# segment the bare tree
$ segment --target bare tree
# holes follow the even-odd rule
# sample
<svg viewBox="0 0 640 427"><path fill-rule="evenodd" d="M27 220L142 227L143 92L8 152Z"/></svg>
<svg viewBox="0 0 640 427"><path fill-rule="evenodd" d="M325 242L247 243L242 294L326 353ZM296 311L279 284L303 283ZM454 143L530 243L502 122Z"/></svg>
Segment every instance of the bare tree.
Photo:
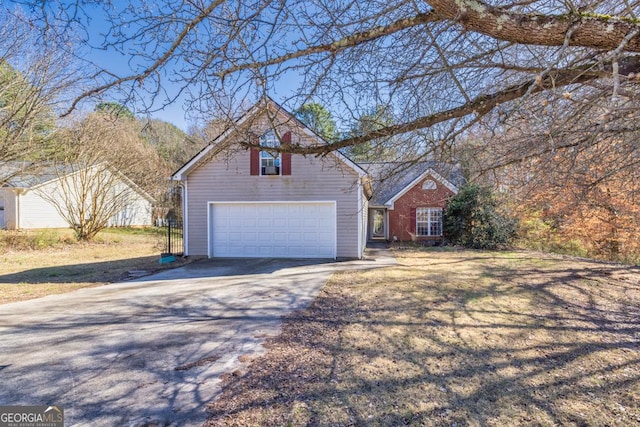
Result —
<svg viewBox="0 0 640 427"><path fill-rule="evenodd" d="M58 177L58 186L36 190L38 194L54 206L59 214L69 225L73 229L78 240L92 240L98 232L111 225L119 225L117 217L135 204L139 195L132 190L124 176L110 168L107 163L100 163L93 165L82 162L65 167L58 165L55 170Z"/></svg>
<svg viewBox="0 0 640 427"><path fill-rule="evenodd" d="M338 149L393 139L395 150L403 160L460 157L473 177L490 180L523 196L541 182L543 189L570 184L577 194L602 201L597 209L607 213L609 222L619 221L606 204L610 188L625 188L640 163L640 22L640 3L624 0L496 0L399 0L395 1L297 0L276 2L139 0L134 8L109 1L14 0L26 7L34 28L54 38L70 33L85 35L85 47L127 57L130 71L88 61L84 64L94 78L67 108L72 110L91 97L119 93L119 99L153 110L188 94L190 110L207 123L214 114L226 124L263 96L270 94L292 111L311 101L325 105L346 129L355 125L359 118L380 106L393 113L394 121L324 145L310 146L286 145L286 150L307 154L323 154ZM633 186L618 198L631 206L628 223L640 223L636 213L637 187ZM107 29L99 38L88 28L101 16Z"/></svg>
<svg viewBox="0 0 640 427"><path fill-rule="evenodd" d="M207 144L201 141L211 141L215 137L205 137L204 133L213 127L209 126L202 132L204 136L191 137L173 124L164 121L153 119L154 120L143 121L143 126L141 132L143 139L149 143L157 152L162 159L170 166L172 171L179 168L196 154Z"/></svg>
<svg viewBox="0 0 640 427"><path fill-rule="evenodd" d="M136 119L115 119L109 114L94 113L59 131L57 137L57 150L49 167L54 171L58 178L58 186L44 186L38 190L40 195L52 204L73 230L79 240L91 240L101 230L108 226L127 225L120 217L125 213L135 215L140 208L136 201L143 195L148 195L144 188L157 194L164 192L166 187L165 178L169 170L152 147L141 138L140 131L141 125Z"/></svg>
<svg viewBox="0 0 640 427"><path fill-rule="evenodd" d="M39 159L49 154L52 149L52 138L55 134L56 110L67 94L76 80L70 63L55 44L45 44L32 30L24 15L18 12L10 14L0 8L0 167L0 186L14 174L19 173L37 164Z"/></svg>
<svg viewBox="0 0 640 427"><path fill-rule="evenodd" d="M132 70L126 75L104 67L96 67L95 84L83 91L71 108L85 98L119 88L125 97L170 102L187 90L203 111L230 105L241 106L243 100L271 93L294 73L302 77L293 97L286 100L293 109L313 98L344 119L356 118L377 105L389 106L400 120L394 124L336 142L327 147L287 147L298 152L325 152L382 137L429 129L433 132L434 145L449 141L490 112L545 92L553 93L552 102L558 102L564 94L597 84L606 88L605 100L637 92L634 76L640 72L638 5L624 1L505 1L488 3L480 0L373 1L327 0L274 2L170 1L140 1L139 7L118 6L107 0L89 3L54 0L18 2L33 6L33 22L50 33L86 28L90 20L101 14L111 26L102 39L88 38L90 44L129 57ZM175 91L166 93L170 84Z"/></svg>

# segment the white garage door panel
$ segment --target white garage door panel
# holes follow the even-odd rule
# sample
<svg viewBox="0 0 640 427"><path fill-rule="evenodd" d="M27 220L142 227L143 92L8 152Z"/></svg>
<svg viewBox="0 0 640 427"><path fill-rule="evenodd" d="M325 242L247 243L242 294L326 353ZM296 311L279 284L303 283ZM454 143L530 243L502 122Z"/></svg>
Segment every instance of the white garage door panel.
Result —
<svg viewBox="0 0 640 427"><path fill-rule="evenodd" d="M336 221L335 204L331 202L287 202L285 203L210 203L210 226L210 255L214 257L276 257L299 258L336 258Z"/></svg>

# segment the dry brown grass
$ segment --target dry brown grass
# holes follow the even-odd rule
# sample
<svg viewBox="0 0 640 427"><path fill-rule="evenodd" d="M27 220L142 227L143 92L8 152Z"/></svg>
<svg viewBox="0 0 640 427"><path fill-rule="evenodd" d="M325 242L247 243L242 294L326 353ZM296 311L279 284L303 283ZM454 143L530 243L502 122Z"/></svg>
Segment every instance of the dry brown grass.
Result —
<svg viewBox="0 0 640 427"><path fill-rule="evenodd" d="M267 353L225 379L220 398L211 404L209 426L315 425L330 426L356 425L389 426L413 425L442 426L568 425L589 426L640 426L640 270L626 267L530 253L403 251L397 253L399 265L386 269L336 274L308 310L295 313L285 321L282 335L270 341Z"/></svg>
<svg viewBox="0 0 640 427"><path fill-rule="evenodd" d="M0 247L0 304L30 299L52 294L64 293L80 288L97 286L126 279L130 270L156 271L163 268L173 268L176 264L160 266L158 263L160 251L158 247L158 235L152 231L117 229L101 231L94 243L75 243L70 230L26 231L18 233L14 232L0 231L3 242L8 243ZM46 241L41 247L31 242Z"/></svg>

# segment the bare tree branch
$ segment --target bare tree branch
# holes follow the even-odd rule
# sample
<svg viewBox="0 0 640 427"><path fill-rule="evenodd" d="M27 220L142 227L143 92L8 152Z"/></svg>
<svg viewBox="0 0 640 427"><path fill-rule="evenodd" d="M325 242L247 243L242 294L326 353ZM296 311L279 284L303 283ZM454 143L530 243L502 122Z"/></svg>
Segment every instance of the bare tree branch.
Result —
<svg viewBox="0 0 640 427"><path fill-rule="evenodd" d="M131 81L141 82L161 67L165 65L185 39L191 32L200 23L218 6L224 1L218 0L211 3L205 8L192 20L186 24L180 33L176 36L175 40L163 54L156 59L154 63L141 73L113 80L105 84L84 92L74 99L70 106L62 115L64 117L71 113L76 107L79 102L84 99L93 95L102 93L109 89Z"/></svg>
<svg viewBox="0 0 640 427"><path fill-rule="evenodd" d="M514 12L499 8L478 0L427 0L439 16L459 22L466 30L475 31L499 39L527 45L560 46L564 43L565 36L571 27L577 24L572 39L572 45L600 49L616 49L627 35L640 27L640 23L634 18L600 16L596 14L570 12L562 15L551 15L536 13L524 13ZM628 41L626 49L631 52L640 52L640 38L635 37Z"/></svg>
<svg viewBox="0 0 640 427"><path fill-rule="evenodd" d="M332 151L378 139L410 132L431 127L437 124L469 115L482 116L493 110L497 106L520 98L528 94L533 94L545 91L551 87L558 88L574 84L584 83L610 74L612 67L611 63L606 67L607 71L601 70L590 70L597 64L592 64L581 69L567 70L551 70L544 77L540 77L515 85L494 93L479 96L458 107L443 111L400 124L396 124L373 130L363 135L353 136L328 145L303 146L294 144L282 148L279 150L303 154L326 154ZM640 72L640 58L630 58L617 68L622 76ZM248 142L246 147L251 147Z"/></svg>

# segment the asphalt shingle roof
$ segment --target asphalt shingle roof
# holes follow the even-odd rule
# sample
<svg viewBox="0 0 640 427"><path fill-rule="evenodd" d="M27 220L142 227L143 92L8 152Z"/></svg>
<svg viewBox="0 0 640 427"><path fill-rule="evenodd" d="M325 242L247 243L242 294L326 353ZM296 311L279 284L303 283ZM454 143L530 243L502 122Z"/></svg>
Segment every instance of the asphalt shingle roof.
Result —
<svg viewBox="0 0 640 427"><path fill-rule="evenodd" d="M0 165L0 182L5 182L1 186L20 188L31 188L44 183L55 179L73 170L71 166L66 166L42 165L34 166L33 164L21 162L9 162Z"/></svg>
<svg viewBox="0 0 640 427"><path fill-rule="evenodd" d="M437 173L457 187L459 187L465 182L459 166L441 163L433 161L410 162L409 163L397 162L385 162L357 163L368 172L372 180L373 198L369 201L371 205L380 206L397 194L427 170L432 169Z"/></svg>

